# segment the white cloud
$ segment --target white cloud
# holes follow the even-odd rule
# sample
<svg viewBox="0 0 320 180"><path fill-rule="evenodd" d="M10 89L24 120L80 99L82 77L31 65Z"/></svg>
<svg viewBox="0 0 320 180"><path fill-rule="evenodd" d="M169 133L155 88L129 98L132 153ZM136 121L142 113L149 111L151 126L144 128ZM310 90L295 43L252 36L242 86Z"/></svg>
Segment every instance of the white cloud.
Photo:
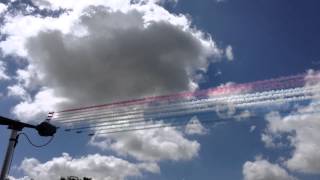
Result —
<svg viewBox="0 0 320 180"><path fill-rule="evenodd" d="M65 9L70 9L76 11L80 11L87 7L91 5L98 6L100 5L107 6L111 7L116 10L124 9L128 9L130 6L130 1L124 0L89 0L91 1L83 0L70 0L66 1L62 0L32 0L34 4L35 4L41 8L58 9L60 8Z"/></svg>
<svg viewBox="0 0 320 180"><path fill-rule="evenodd" d="M244 163L243 168L243 172L244 180L294 180L297 179L293 177L288 174L285 169L276 164L273 164L266 160L259 159L252 162L248 161Z"/></svg>
<svg viewBox="0 0 320 180"><path fill-rule="evenodd" d="M62 156L53 158L53 159L43 163L34 158L27 158L23 160L19 168L23 170L26 175L31 178L38 179L55 180L61 177L73 176L84 177L90 177L94 179L101 180L123 180L128 177L141 176L141 171L147 171L153 173L159 173L160 169L156 164L152 163L142 163L134 164L124 160L111 156L105 156L98 154L94 154L85 156L78 158L74 158L65 152Z"/></svg>
<svg viewBox="0 0 320 180"><path fill-rule="evenodd" d="M58 96L70 98L76 105L99 103L114 100L133 98L150 95L168 93L186 90L192 90L197 88L197 84L194 80L193 75L198 70L206 71L209 64L214 56L220 56L221 50L217 48L211 37L191 26L190 20L183 14L172 14L159 5L152 2L131 4L129 0L116 0L104 1L100 0L88 1L42 1L35 1L35 4L45 4L52 9L63 8L71 9L67 13L63 13L59 18L16 15L8 15L0 32L8 35L5 41L0 42L0 46L6 55L13 54L27 58L29 64L26 68L17 70L18 79L27 89L41 84L54 90ZM26 26L30 27L25 31Z"/></svg>
<svg viewBox="0 0 320 180"><path fill-rule="evenodd" d="M292 134L286 137L294 149L292 156L285 163L289 169L301 172L308 173L313 173L318 174L320 171L320 153L319 155L320 147L320 124L318 114L312 114L311 114L288 116L283 117L279 116L270 116L267 119L269 124L267 130L267 135L269 135L269 145L267 145L272 147L275 139L287 133ZM311 104L308 106L300 109L299 112L311 112L317 110L318 105L315 104ZM282 142L279 146L283 146ZM280 144L275 144L278 146Z"/></svg>
<svg viewBox="0 0 320 180"><path fill-rule="evenodd" d="M0 43L1 48L8 46L6 53L14 53L27 58L30 64L27 68L18 71L18 80L27 90L40 84L47 86L49 90L42 90L31 100L21 102L12 111L19 119L30 120L46 112L56 109L63 99L56 99L56 96L66 98L78 106L85 104L101 103L110 100L124 99L156 94L160 94L194 89L198 87L192 77L194 72L198 70L206 71L213 56L219 56L221 52L216 46L213 40L202 32L191 26L188 18L184 15L178 15L172 14L159 5L153 3L128 5L128 1L109 1L117 5L105 5L108 7L87 7L87 3L94 4L98 1L51 1L52 6L65 8L72 7L72 11L57 18L42 18L31 16L26 17L20 16L7 18L7 23L3 31L9 35L5 42ZM146 131L141 131L97 137L91 143L101 148L110 149L123 156L130 156L142 161L181 160L190 160L197 155L201 145L197 142L189 140L174 128L166 128ZM26 32L22 31L22 27L32 23L32 28Z"/></svg>
<svg viewBox="0 0 320 180"><path fill-rule="evenodd" d="M6 95L20 98L23 100L30 100L30 97L26 90L20 85L17 84L12 86L7 87L8 91L8 94Z"/></svg>
<svg viewBox="0 0 320 180"><path fill-rule="evenodd" d="M263 133L261 136L261 141L264 143L265 147L270 148L277 148L284 147L282 146L284 145L279 142L275 143L277 142L274 142L274 138L273 135L272 135L269 133Z"/></svg>
<svg viewBox="0 0 320 180"><path fill-rule="evenodd" d="M32 0L32 2L33 4L41 9L53 9L52 5L51 5L50 1L44 0Z"/></svg>
<svg viewBox="0 0 320 180"><path fill-rule="evenodd" d="M53 89L43 88L42 90L37 93L33 99L26 98L12 109L12 111L16 116L19 120L28 121L37 121L42 120L46 117L46 113L53 110L52 108L57 107L58 104L67 101L67 99L63 98L57 98L54 94Z"/></svg>
<svg viewBox="0 0 320 180"><path fill-rule="evenodd" d="M63 14L58 18L46 17L44 18L30 15L24 16L20 14L14 15L5 15L5 24L1 28L1 33L7 35L6 39L0 42L0 47L5 55L14 54L23 57L28 57L27 48L26 50L25 44L28 38L32 36L36 36L40 31L54 30L58 30L65 33L72 31L71 26L74 21L78 18L79 14L70 13L69 15Z"/></svg>
<svg viewBox="0 0 320 180"><path fill-rule="evenodd" d="M192 117L190 121L188 123L185 128L185 133L189 135L202 135L206 134L208 130L204 127L196 116Z"/></svg>
<svg viewBox="0 0 320 180"><path fill-rule="evenodd" d="M0 61L0 82L2 80L6 80L10 79L8 75L7 75L5 71L6 71L6 67L4 62L2 61Z"/></svg>
<svg viewBox="0 0 320 180"><path fill-rule="evenodd" d="M77 23L79 23L80 17L87 13L88 7L99 6L107 7L112 12L119 11L125 13L129 11L136 10L140 12L144 15L143 18L146 24L151 21L165 21L182 28L191 30L189 21L185 15L178 15L172 14L162 7L156 4L151 1L145 4L146 3L131 4L130 0L71 0L66 1L62 0L33 0L36 5L43 6L43 8L56 9L62 8L63 9L68 9L68 11L61 14L58 18L27 15L23 15L19 13L15 14L9 14L5 16L5 24L1 28L1 33L8 35L6 40L0 42L0 46L5 54L16 54L24 57L28 56L25 45L26 41L29 37L36 36L41 31L56 30L60 31L64 34L70 33L74 35L82 34L84 30L81 26L77 26ZM201 37L201 32L196 30L193 32ZM28 28L23 28L31 24L33 25ZM106 21L100 23L106 23Z"/></svg>
<svg viewBox="0 0 320 180"><path fill-rule="evenodd" d="M297 111L294 111L288 115L283 117L276 113L272 113L267 116L268 125L266 130L262 137L262 139L266 144L267 147L277 147L290 146L294 149L291 156L286 159L284 163L290 170L306 173L319 174L320 170L320 123L318 113L317 113L319 105L317 98L316 97L320 95L315 92L315 99L309 105L305 106L300 106ZM306 87L313 85L319 86L319 82L313 80L311 76L319 76L319 74L315 74L313 71L309 71L309 73L305 80L307 80ZM287 144L278 140L285 137L289 144Z"/></svg>
<svg viewBox="0 0 320 180"><path fill-rule="evenodd" d="M255 124L254 126L253 124L250 128L250 132L254 132L256 128Z"/></svg>
<svg viewBox="0 0 320 180"><path fill-rule="evenodd" d="M191 24L190 18L182 14L172 14L154 1L132 4L130 0L34 0L35 3L43 8L57 9L61 8L70 10L56 18L46 17L15 15L7 16L1 32L7 35L7 40L0 42L0 46L5 55L12 54L24 57L29 65L25 69L17 70L18 85L22 85L27 91L35 90L41 87L39 92L28 100L23 101L13 108L13 113L22 120L31 120L46 112L69 105L75 105L79 106L157 94L162 94L197 89L197 82L193 81L194 73L200 70L206 72L209 64L217 60L223 53L216 45L209 35L199 30ZM164 128L145 131L140 131L94 137L91 143L103 149L112 150L123 156L130 156L140 161L183 160L189 160L197 156L201 145L197 142L186 139L182 133L173 128Z"/></svg>
<svg viewBox="0 0 320 180"><path fill-rule="evenodd" d="M8 176L9 180L31 180L30 177L26 176L18 178L12 176Z"/></svg>
<svg viewBox="0 0 320 180"><path fill-rule="evenodd" d="M176 4L180 1L178 0L145 0L148 1L153 1L157 3L169 3L167 2L171 3Z"/></svg>
<svg viewBox="0 0 320 180"><path fill-rule="evenodd" d="M226 57L229 61L233 61L234 59L233 49L231 45L228 45L225 50L225 53Z"/></svg>
<svg viewBox="0 0 320 180"><path fill-rule="evenodd" d="M16 79L18 83L17 85L22 87L28 90L32 90L37 89L41 84L42 79L43 81L43 74L40 74L37 70L33 65L29 65L24 69L18 69L16 73L17 74L15 78Z"/></svg>
<svg viewBox="0 0 320 180"><path fill-rule="evenodd" d="M213 0L214 2L219 3L224 3L228 1L229 0Z"/></svg>
<svg viewBox="0 0 320 180"><path fill-rule="evenodd" d="M1 3L0 4L0 14L6 11L7 10L7 6L5 4Z"/></svg>
<svg viewBox="0 0 320 180"><path fill-rule="evenodd" d="M111 149L123 156L130 155L138 160L145 161L178 160L189 160L198 155L198 152L200 148L200 144L198 142L189 140L184 138L181 132L176 131L175 128L167 127L168 128L154 129L148 130L114 134L104 135L99 135L95 136L91 139L90 144L98 147L105 150Z"/></svg>
<svg viewBox="0 0 320 180"><path fill-rule="evenodd" d="M91 5L98 6L100 5L107 6L111 7L116 10L124 10L128 9L133 5L127 0L93 0L89 1L83 0L71 0L67 1L59 0L32 0L33 3L42 9L46 8L49 9L60 9L58 8L66 9L70 9L78 11L80 11L87 7ZM139 5L144 4L150 4L148 5L157 4L163 4L168 2L170 3L174 3L174 4L178 2L178 0L135 0L131 2L135 2Z"/></svg>
<svg viewBox="0 0 320 180"><path fill-rule="evenodd" d="M191 89L192 76L196 70L207 68L209 62L207 59L211 54L211 46L202 43L192 32L183 30L179 27L167 22L160 21L150 23L146 28L142 13L135 10L129 11L127 13L117 12L109 12L106 8L99 7L87 9L86 15L80 17L79 24L88 31L88 35L81 37L76 37L71 34L63 34L59 31L53 31L43 32L30 39L27 44L27 48L33 63L44 75L44 80L47 86L53 86L58 95L69 98L75 101L75 104L88 104L101 103L107 100L114 100L134 98L142 96L157 94L161 94Z"/></svg>

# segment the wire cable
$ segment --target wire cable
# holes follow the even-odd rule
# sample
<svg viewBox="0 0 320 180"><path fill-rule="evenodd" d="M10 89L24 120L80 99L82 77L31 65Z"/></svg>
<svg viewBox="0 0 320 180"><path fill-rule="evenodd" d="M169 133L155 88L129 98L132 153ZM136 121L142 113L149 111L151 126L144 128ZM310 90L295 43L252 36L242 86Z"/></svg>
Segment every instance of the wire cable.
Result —
<svg viewBox="0 0 320 180"><path fill-rule="evenodd" d="M28 135L27 134L22 132L23 133L19 133L18 136L21 135L25 136L26 140L27 138L28 143L37 148L41 148L46 146L50 144L52 141L54 137L55 136L51 136L49 140L45 143L40 145L38 145L32 142Z"/></svg>

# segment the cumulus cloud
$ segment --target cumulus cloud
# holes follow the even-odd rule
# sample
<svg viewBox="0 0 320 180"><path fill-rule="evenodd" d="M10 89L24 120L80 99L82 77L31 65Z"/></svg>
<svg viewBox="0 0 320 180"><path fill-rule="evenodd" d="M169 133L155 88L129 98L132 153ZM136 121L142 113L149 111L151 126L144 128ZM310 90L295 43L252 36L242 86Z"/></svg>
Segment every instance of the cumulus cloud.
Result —
<svg viewBox="0 0 320 180"><path fill-rule="evenodd" d="M192 117L190 121L188 123L185 128L185 133L189 135L203 135L207 133L207 129L204 127L196 116Z"/></svg>
<svg viewBox="0 0 320 180"><path fill-rule="evenodd" d="M123 0L110 0L106 1L102 0L92 0L89 2L85 0L70 1L56 0L32 0L33 3L39 7L43 9L43 8L52 9L60 9L58 8L67 9L82 9L87 6L92 5L104 5L109 6L116 9L121 9L126 8L132 4L129 2L131 1ZM154 3L159 4L168 3L176 3L179 1L177 0L134 0L130 2L140 3L148 3L152 4Z"/></svg>
<svg viewBox="0 0 320 180"><path fill-rule="evenodd" d="M7 6L5 4L1 3L0 4L0 14L6 11L7 10Z"/></svg>
<svg viewBox="0 0 320 180"><path fill-rule="evenodd" d="M288 115L282 116L278 113L272 113L267 116L267 120L268 124L267 128L265 132L262 136L262 140L265 142L267 147L279 147L288 146L293 147L293 151L291 156L284 160L284 164L291 170L306 173L319 174L320 170L320 153L319 155L320 147L320 123L318 113L311 113L318 111L319 104L317 98L319 94L315 94L315 100L306 106L300 106L297 111L294 111ZM307 82L306 86L316 85L320 82L313 82L311 76L319 76L312 71L309 71L309 74L306 78ZM288 143L281 141L281 138L286 140ZM298 112L301 115L297 115Z"/></svg>
<svg viewBox="0 0 320 180"><path fill-rule="evenodd" d="M18 82L16 86L20 86L26 90L36 90L40 85L40 83L43 79L43 75L39 72L37 70L34 66L29 64L25 69L19 69L16 71L16 75L15 78L17 81Z"/></svg>
<svg viewBox="0 0 320 180"><path fill-rule="evenodd" d="M32 0L32 2L33 4L41 9L48 9L53 8L51 2L46 0Z"/></svg>
<svg viewBox="0 0 320 180"><path fill-rule="evenodd" d="M134 164L124 160L117 158L113 156L105 156L98 154L94 154L85 156L78 158L72 158L68 153L63 153L62 156L53 158L53 159L46 162L42 163L38 160L34 158L27 158L23 160L19 168L24 171L26 175L30 178L38 179L55 180L61 177L73 176L84 177L90 177L94 179L101 180L123 180L128 177L141 176L141 172L145 171L153 173L159 173L159 168L157 164L151 163L142 163ZM19 179L27 179L25 177Z"/></svg>
<svg viewBox="0 0 320 180"><path fill-rule="evenodd" d="M8 36L0 45L5 55L12 54L23 57L28 65L23 69L17 70L18 85L22 86L27 91L32 91L34 95L16 105L12 111L16 116L27 120L31 120L45 112L70 106L80 106L157 94L163 94L196 89L198 85L195 76L198 71L205 73L210 63L215 62L224 53L216 45L210 36L191 25L190 19L185 15L171 13L158 4L161 1L99 0L68 0L34 0L34 3L42 8L57 9L69 9L57 17L24 16L20 14L7 16L5 23L0 32ZM198 142L186 139L182 133L173 128L166 128L146 131L140 131L117 134L95 136L90 143L103 149L115 151L118 155L129 156L141 161L182 160L189 160L196 156L201 146Z"/></svg>
<svg viewBox="0 0 320 180"><path fill-rule="evenodd" d="M32 38L28 42L27 47L33 61L45 75L46 82L52 84L59 95L73 99L76 104L87 103L102 103L100 101L125 99L147 95L182 91L191 88L192 80L191 78L195 70L206 69L208 64L207 57L210 50L204 48L199 40L190 33L183 31L178 27L166 22L154 22L145 27L142 14L137 11L130 11L126 13L118 12L109 12L104 8L93 8L89 10L89 14L81 17L80 24L87 29L88 35L81 37L75 37L69 34L65 35L58 31L47 32L43 32Z"/></svg>
<svg viewBox="0 0 320 180"><path fill-rule="evenodd" d="M250 132L254 132L256 130L256 126L255 125L251 125L253 126L250 126Z"/></svg>
<svg viewBox="0 0 320 180"><path fill-rule="evenodd" d="M259 159L252 162L250 161L245 162L243 166L243 172L244 180L297 180L294 177L289 175L286 170L279 166L280 165L270 163L269 161L261 159L259 161Z"/></svg>
<svg viewBox="0 0 320 180"><path fill-rule="evenodd" d="M227 0L213 0L217 3L222 3L227 2Z"/></svg>
<svg viewBox="0 0 320 180"><path fill-rule="evenodd" d="M9 180L30 180L30 177L26 176L21 177L17 178L12 176L8 176Z"/></svg>
<svg viewBox="0 0 320 180"><path fill-rule="evenodd" d="M231 45L230 45L226 47L225 52L226 57L229 61L233 61L234 60L233 49Z"/></svg>
<svg viewBox="0 0 320 180"><path fill-rule="evenodd" d="M2 80L6 80L10 79L8 75L7 75L5 71L6 71L5 63L2 61L0 61L0 82Z"/></svg>
<svg viewBox="0 0 320 180"><path fill-rule="evenodd" d="M21 99L26 100L30 99L30 96L29 95L24 88L20 85L16 85L18 84L11 86L7 87L8 91L8 94L6 95L11 96L21 98Z"/></svg>
<svg viewBox="0 0 320 180"><path fill-rule="evenodd" d="M320 147L320 133L320 126L319 119L317 114L304 114L306 115L293 116L289 115L284 117L275 116L271 116L267 119L269 124L268 126L267 133L269 133L269 147L273 145L276 138L282 135L287 135L286 139L287 138L290 143L290 146L295 147L292 156L285 163L289 169L301 172L318 174L320 171L320 153L319 155ZM318 105L314 104L310 104L309 106L304 108L300 109L300 112L309 112L317 109Z"/></svg>
<svg viewBox="0 0 320 180"><path fill-rule="evenodd" d="M63 98L58 98L58 97L54 95L54 91L51 89L47 88L43 88L43 89L39 91L33 99L29 97L26 98L18 104L12 109L12 112L16 115L18 119L25 121L31 121L38 122L42 120L46 117L45 113L52 111L52 107L53 108L58 104L68 101L67 99ZM20 93L18 89L17 91L19 92L13 92L12 87L11 89L11 93ZM23 94L24 97L27 94Z"/></svg>
<svg viewBox="0 0 320 180"><path fill-rule="evenodd" d="M97 5L95 6L102 5L109 6L115 9L128 8L126 7L130 6L130 2L126 0L111 0L107 1L101 0L93 0L89 1L83 0L72 0L68 1L60 0L32 0L33 3L42 9L46 8L47 9L60 9L58 8L74 10L78 11L81 10L86 7L92 5Z"/></svg>
<svg viewBox="0 0 320 180"><path fill-rule="evenodd" d="M165 128L123 133L104 135L96 135L91 139L90 144L98 147L105 150L112 149L120 155L125 156L130 155L130 156L142 161L149 161L172 160L176 161L179 160L189 160L198 155L198 152L200 148L200 144L198 142L189 140L183 137L183 134L171 127Z"/></svg>
<svg viewBox="0 0 320 180"><path fill-rule="evenodd" d="M72 8L68 13L64 13L57 18L49 17L41 18L34 16L8 16L5 24L1 31L9 36L0 45L5 54L14 54L28 58L29 67L17 71L18 78L26 84L35 83L53 89L58 96L69 98L76 106L98 103L115 100L134 98L156 94L163 94L198 88L194 76L199 70L205 73L214 56L220 56L221 50L217 48L214 42L209 36L193 27L187 16L172 14L159 5L152 2L131 4L129 0L120 1L79 1L36 1L40 3L47 2L51 8ZM29 24L33 25L28 31L21 31Z"/></svg>

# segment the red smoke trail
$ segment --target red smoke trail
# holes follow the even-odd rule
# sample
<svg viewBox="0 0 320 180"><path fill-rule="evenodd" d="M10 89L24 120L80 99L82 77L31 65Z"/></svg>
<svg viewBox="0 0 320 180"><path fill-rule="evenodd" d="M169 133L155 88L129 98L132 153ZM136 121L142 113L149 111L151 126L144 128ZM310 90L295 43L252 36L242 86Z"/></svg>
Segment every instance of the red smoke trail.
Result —
<svg viewBox="0 0 320 180"><path fill-rule="evenodd" d="M114 118L127 117L129 116L133 118L136 118L147 110L147 114L168 113L174 111L183 111L184 114L186 111L201 107L215 107L218 105L229 104L235 106L242 106L246 106L246 104L259 104L268 102L272 103L277 101L275 100L279 100L282 102L287 102L291 98L304 98L308 95L311 95L315 92L319 92L318 88L314 87L301 87L292 89L280 90L261 92L250 94L235 95L231 96L213 97L202 99L190 101L186 101L181 103L167 104L148 107L145 110L143 107L140 109L133 109L121 112L107 111L99 111L95 113L85 114L79 113L74 116L65 116L59 117L55 119L62 123L67 122L76 122L84 120L89 118L90 119Z"/></svg>
<svg viewBox="0 0 320 180"><path fill-rule="evenodd" d="M180 99L184 99L196 97L218 96L222 95L226 95L234 93L249 92L258 92L271 90L292 88L295 87L301 87L305 85L305 79L306 73L296 75L283 77L272 79L241 84L229 85L213 88L191 92L185 92L174 94L159 96L154 96L138 99L117 102L99 105L90 106L64 110L57 112L61 114L68 113L76 113L79 111L83 112L86 111L98 110L102 109L118 107L134 105L145 104L156 101L165 101L167 100L172 101ZM320 80L320 77L314 77L314 80Z"/></svg>

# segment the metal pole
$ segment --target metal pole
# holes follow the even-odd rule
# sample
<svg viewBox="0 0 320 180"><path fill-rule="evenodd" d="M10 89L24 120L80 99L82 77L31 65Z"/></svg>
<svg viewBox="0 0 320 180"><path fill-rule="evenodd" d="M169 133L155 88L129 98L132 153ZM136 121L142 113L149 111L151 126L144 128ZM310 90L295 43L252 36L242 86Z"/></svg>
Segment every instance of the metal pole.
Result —
<svg viewBox="0 0 320 180"><path fill-rule="evenodd" d="M14 150L16 146L18 139L18 130L11 129L11 134L8 145L5 158L3 164L1 172L0 180L6 180L10 167L13 156Z"/></svg>

